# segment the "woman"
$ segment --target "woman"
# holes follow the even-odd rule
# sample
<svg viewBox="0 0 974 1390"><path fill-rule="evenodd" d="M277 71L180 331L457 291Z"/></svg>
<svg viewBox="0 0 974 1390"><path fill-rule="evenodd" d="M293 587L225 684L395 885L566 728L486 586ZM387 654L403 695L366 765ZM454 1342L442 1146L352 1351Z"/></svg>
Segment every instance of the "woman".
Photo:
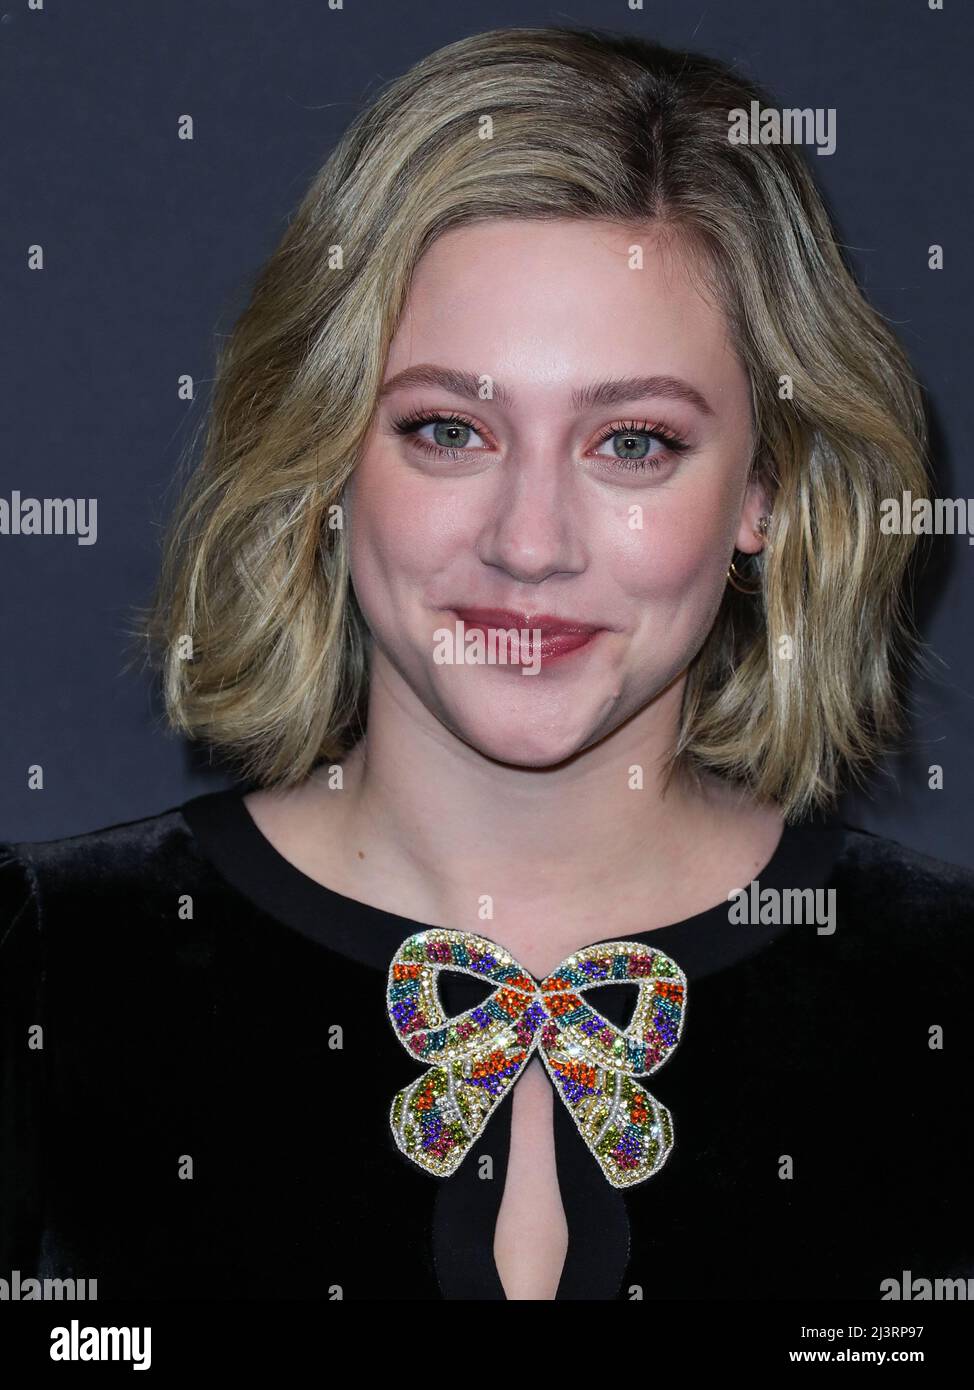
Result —
<svg viewBox="0 0 974 1390"><path fill-rule="evenodd" d="M160 658L171 725L234 755L250 791L213 793L136 822L4 852L4 972L4 1258L9 1268L98 1279L99 1296L405 1299L883 1298L888 1279L974 1274L974 1242L956 1217L971 1165L971 1133L953 1092L966 1076L974 875L837 820L835 796L874 761L901 727L895 683L913 634L902 603L912 537L880 533L882 498L929 494L920 392L893 334L856 289L801 156L789 146L732 142L728 123L767 94L711 59L583 30L496 30L449 45L413 67L356 119L310 189L225 348L202 463L175 519L148 633Z"/></svg>

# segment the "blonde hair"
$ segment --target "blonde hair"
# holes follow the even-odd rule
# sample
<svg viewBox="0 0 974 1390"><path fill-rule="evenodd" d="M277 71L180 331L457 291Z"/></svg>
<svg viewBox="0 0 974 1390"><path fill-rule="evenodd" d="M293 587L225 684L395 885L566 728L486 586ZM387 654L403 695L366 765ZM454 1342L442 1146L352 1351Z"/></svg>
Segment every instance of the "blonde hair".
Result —
<svg viewBox="0 0 974 1390"><path fill-rule="evenodd" d="M791 821L834 800L845 772L859 778L903 725L893 663L917 639L901 593L913 537L879 533L879 504L884 497L929 496L922 397L905 355L884 320L867 304L843 261L825 207L797 150L786 144L734 144L728 139L729 111L772 104L764 91L716 60L622 36L581 29L513 28L476 34L432 53L392 83L356 117L310 187L221 351L201 461L171 522L157 593L141 628L161 675L170 725L220 748L251 781L285 786L302 781L319 761L341 758L365 727L369 637L349 581L345 531L330 524L373 417L386 357L418 258L444 230L487 218L590 218L670 229L698 250L752 384L757 443L752 464L771 489L774 510L766 548L752 565L761 588L752 598L728 588L711 632L688 669L679 736L665 773L711 771L778 805Z"/></svg>

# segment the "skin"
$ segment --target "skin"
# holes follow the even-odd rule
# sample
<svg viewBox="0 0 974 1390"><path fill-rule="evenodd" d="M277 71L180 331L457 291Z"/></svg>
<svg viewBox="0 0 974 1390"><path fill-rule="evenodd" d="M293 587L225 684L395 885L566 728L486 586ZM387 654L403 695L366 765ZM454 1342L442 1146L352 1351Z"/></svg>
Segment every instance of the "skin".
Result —
<svg viewBox="0 0 974 1390"><path fill-rule="evenodd" d="M364 611L402 699L488 757L520 767L550 768L609 735L633 715L647 733L668 726L679 692L670 688L710 632L734 547L753 551L761 545L753 530L763 502L756 490L743 494L751 443L750 390L746 374L732 351L721 316L692 286L679 256L651 242L643 271L630 270L626 252L637 233L581 222L542 225L502 221L452 232L438 242L419 269L408 313L392 347L384 380L421 361L457 366L510 387L517 404L472 400L435 388L401 388L385 399L346 499L350 509L353 583ZM552 666L537 680L504 666L437 665L430 660L433 630L453 621L448 610L458 604L548 610L611 628L596 650ZM567 405L570 387L602 378L671 375L697 386L711 405L710 417L686 401L635 399L622 406L574 411ZM392 431L393 417L423 408L460 408L482 426L456 459L430 459ZM655 440L651 449L659 471L634 472L595 437L620 418L660 421L692 443L692 451L668 459ZM643 529L629 525L633 505L643 510ZM431 425L420 434L433 443Z"/></svg>
<svg viewBox="0 0 974 1390"><path fill-rule="evenodd" d="M294 790L251 793L246 802L259 828L292 864L332 889L419 922L482 932L506 947L539 979L572 951L593 941L665 925L709 908L755 876L772 855L784 825L779 813L710 778L701 790L677 781L663 796L657 760L675 743L686 669L713 626L734 549L755 553L764 543L755 528L770 499L747 479L752 446L751 392L722 313L693 280L683 246L650 228L625 228L601 222L496 220L455 229L438 239L420 262L385 366L384 383L416 364L437 364L492 379L494 399L470 399L442 386L400 386L383 396L345 499L353 587L374 639L367 738L343 760L343 790L329 789L325 768ZM493 1253L509 1298L552 1298L568 1239L554 1165L551 1085L534 1058L513 1090L511 1157ZM526 677L517 666L438 664L433 659L436 630L455 627L452 607L501 607L566 616L608 628L589 646ZM703 395L707 407L658 395L576 409L571 390L611 378L675 377ZM454 457L431 457L395 429L395 421L418 410L474 421ZM659 470L626 470L624 423L666 427L690 446L678 455L654 437L645 443ZM632 243L643 246L643 269L629 267ZM493 917L485 922L478 912L484 894L492 899ZM632 765L643 770L643 789L629 785ZM434 444L433 424L417 435Z"/></svg>

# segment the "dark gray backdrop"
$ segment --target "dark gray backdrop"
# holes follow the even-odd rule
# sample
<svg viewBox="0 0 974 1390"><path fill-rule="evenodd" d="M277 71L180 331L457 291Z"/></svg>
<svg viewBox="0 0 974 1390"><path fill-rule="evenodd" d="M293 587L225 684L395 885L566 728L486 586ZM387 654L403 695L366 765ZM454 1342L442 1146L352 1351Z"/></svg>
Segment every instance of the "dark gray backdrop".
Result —
<svg viewBox="0 0 974 1390"><path fill-rule="evenodd" d="M432 49L463 35L505 25L582 24L632 32L734 61L788 107L836 108L837 149L830 157L807 152L866 293L897 329L930 396L939 496L974 496L971 319L974 139L969 70L974 18L968 0L944 0L941 12L922 0L662 0L631 11L626 1L574 0L568 9L527 0L347 0L339 11L313 0L45 0L41 10L10 0L0 19L4 177L2 362L6 422L0 495L98 498L98 540L81 547L72 536L0 536L2 679L0 687L0 839L44 840L154 813L230 779L163 728L149 676L127 666L130 604L147 601L158 563L160 526L176 497L177 471L206 408L217 332L226 332L256 268L272 249L311 177L352 115L382 84ZM920 590L920 621L935 673L914 683L910 749L841 806L846 818L938 856L973 865L974 673L971 650L974 550L963 535L932 540ZM177 380L184 372L196 379L196 401L177 399ZM44 791L27 789L29 765L44 765ZM944 245L945 269L928 270L928 246ZM176 139L177 118L194 117L194 140ZM44 270L27 270L28 247L44 247ZM928 789L928 766L944 766L944 790Z"/></svg>

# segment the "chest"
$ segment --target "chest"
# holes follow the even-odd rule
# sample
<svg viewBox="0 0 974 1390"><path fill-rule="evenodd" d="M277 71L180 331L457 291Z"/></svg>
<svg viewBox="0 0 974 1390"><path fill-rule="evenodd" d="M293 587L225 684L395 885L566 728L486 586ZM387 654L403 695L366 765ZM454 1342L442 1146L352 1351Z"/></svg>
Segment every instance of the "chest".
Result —
<svg viewBox="0 0 974 1390"><path fill-rule="evenodd" d="M729 1286L772 1298L784 1278L790 1290L874 1298L884 1272L949 1268L971 1253L950 1208L968 1181L972 1141L943 1077L951 1055L913 1046L908 1028L856 1029L858 990L841 975L817 992L799 970L763 971L760 960L691 991L686 1032L672 1059L644 1083L673 1112L674 1150L663 1169L624 1197L605 1182L538 1058L531 1059L452 1178L437 1181L402 1157L389 1132L390 1099L422 1070L387 1024L382 977L292 970L269 978L255 956L253 976L241 972L175 1019L165 991L125 1016L124 1045L70 1016L70 1001L89 998L74 991L56 1002L46 1171L61 1258L100 1280L99 1289L212 1297L214 1287L240 1297L479 1298L628 1297L725 1297ZM449 1013L471 1006L469 998L453 998Z"/></svg>

